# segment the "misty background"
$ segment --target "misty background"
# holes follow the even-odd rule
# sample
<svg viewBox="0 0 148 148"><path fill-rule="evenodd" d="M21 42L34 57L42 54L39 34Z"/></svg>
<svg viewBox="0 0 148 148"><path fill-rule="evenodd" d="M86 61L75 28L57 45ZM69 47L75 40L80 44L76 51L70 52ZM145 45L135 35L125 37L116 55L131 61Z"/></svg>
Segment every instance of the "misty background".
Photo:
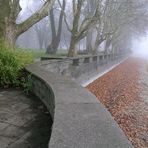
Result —
<svg viewBox="0 0 148 148"><path fill-rule="evenodd" d="M51 32L49 16L47 16L39 22L31 27L30 29L21 35L20 34L19 38L18 38L16 43L17 47L28 49L46 50L46 48L51 41ZM22 10L18 17L17 22L18 23L22 22L32 15L35 12L41 8L43 4L43 1L37 0L39 1L33 0L20 0L20 4L22 8ZM61 41L59 47L59 49L63 49L67 50L69 45L70 39L70 34L67 30L64 22L63 24L62 35ZM40 47L39 40L39 35L44 40L44 44L43 47ZM57 9L58 10L54 10L55 17L59 15L59 10ZM68 10L69 9L69 5L67 5ZM66 0L68 1L70 0Z"/></svg>
<svg viewBox="0 0 148 148"><path fill-rule="evenodd" d="M139 39L134 39L132 43L132 48L133 54L134 56L148 58L148 35L146 35L142 37L137 38Z"/></svg>
<svg viewBox="0 0 148 148"><path fill-rule="evenodd" d="M36 24L27 31L21 35L18 38L16 43L17 47L28 49L45 50L50 42L51 42L51 30L49 16L46 17ZM137 35L135 35L133 39L132 37L132 41L131 50L133 51L133 55L136 56L144 57L148 57L148 33L146 32L143 34L135 36ZM37 10L41 8L44 2L39 0L21 0L20 3L22 10L18 17L17 22L18 23L22 22L28 18L30 16ZM63 23L62 33L61 38L60 44L58 49L63 49L67 50L69 45L70 39L70 33L67 29L65 23ZM86 40L85 38L79 42L77 46L78 46L79 50L83 50L86 49ZM66 6L66 11L67 11L71 12L67 14L73 13L72 12L70 2L70 0L68 0ZM55 8L54 10L55 18L59 16L59 8L56 8L56 6L54 6ZM104 49L105 45L105 42L102 42L99 47L99 49L100 51ZM39 42L40 38L39 40L40 36L44 41L44 44L41 46ZM95 40L96 34L94 33L92 37L92 41L94 44ZM70 15L68 16L68 20L70 23L71 25L72 21ZM148 24L144 24L147 25L148 27Z"/></svg>

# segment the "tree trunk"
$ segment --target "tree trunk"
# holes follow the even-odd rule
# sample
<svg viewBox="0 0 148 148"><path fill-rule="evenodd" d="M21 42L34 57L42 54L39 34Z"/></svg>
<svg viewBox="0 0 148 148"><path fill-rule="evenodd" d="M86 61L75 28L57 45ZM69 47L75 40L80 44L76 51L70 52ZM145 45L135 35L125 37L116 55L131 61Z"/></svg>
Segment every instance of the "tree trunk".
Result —
<svg viewBox="0 0 148 148"><path fill-rule="evenodd" d="M105 53L108 53L108 50L111 44L111 39L107 39L106 41L105 48Z"/></svg>
<svg viewBox="0 0 148 148"><path fill-rule="evenodd" d="M52 41L50 45L47 46L46 53L49 54L55 54L56 53L59 46L59 41L55 40L58 38L54 38L56 39Z"/></svg>
<svg viewBox="0 0 148 148"><path fill-rule="evenodd" d="M71 33L71 39L68 53L68 57L73 57L77 55L77 50L75 48L78 41L79 35L78 37L79 22L81 13L81 9L84 1L82 0L80 0L77 2L77 6L76 4L73 0L73 14L74 12L73 16L74 15L72 28Z"/></svg>
<svg viewBox="0 0 148 148"><path fill-rule="evenodd" d="M89 53L93 52L92 51L92 30L90 30L87 35L86 38L86 49L88 52Z"/></svg>
<svg viewBox="0 0 148 148"><path fill-rule="evenodd" d="M52 35L52 42L54 42L54 40L56 37L56 29L54 16L54 12L53 7L50 12L50 22Z"/></svg>
<svg viewBox="0 0 148 148"><path fill-rule="evenodd" d="M15 47L16 39L17 39L19 35L17 33L16 24L13 23L9 21L5 23L7 24L6 25L4 31L4 40L7 46L8 45L10 48L15 49Z"/></svg>
<svg viewBox="0 0 148 148"><path fill-rule="evenodd" d="M8 18L10 15L10 11L11 9L9 5L9 0L4 0L0 1L0 39L6 40L5 39L5 37L4 37L6 33L6 28L5 30L6 27L4 26L8 26L6 24L6 20L8 20Z"/></svg>
<svg viewBox="0 0 148 148"><path fill-rule="evenodd" d="M103 39L103 37L98 34L100 33L98 33L96 38L94 48L92 52L94 55L96 53L99 46L105 39L104 37Z"/></svg>
<svg viewBox="0 0 148 148"><path fill-rule="evenodd" d="M76 47L77 42L75 38L73 37L72 36L69 49L68 53L68 57L73 57L77 55L77 51L75 47Z"/></svg>
<svg viewBox="0 0 148 148"><path fill-rule="evenodd" d="M63 0L62 10L61 10L59 18L58 27L57 31L56 33L56 28L54 16L54 11L52 8L50 14L50 19L52 34L52 40L50 44L51 45L48 45L46 52L47 54L52 53L50 54L55 54L57 51L60 43L62 31L63 21L64 14L63 12L65 9L66 4L65 0Z"/></svg>

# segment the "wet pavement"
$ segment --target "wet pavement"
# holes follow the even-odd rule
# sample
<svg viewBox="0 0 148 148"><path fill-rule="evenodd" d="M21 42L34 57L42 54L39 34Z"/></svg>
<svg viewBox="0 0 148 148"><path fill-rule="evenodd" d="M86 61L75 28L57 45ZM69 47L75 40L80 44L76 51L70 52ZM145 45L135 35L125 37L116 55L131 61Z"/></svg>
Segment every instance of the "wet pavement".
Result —
<svg viewBox="0 0 148 148"><path fill-rule="evenodd" d="M0 148L47 148L50 137L51 129L51 125L52 121L48 111L41 101L36 97L32 95L26 97L22 91L17 89L8 89L6 90L0 90Z"/></svg>

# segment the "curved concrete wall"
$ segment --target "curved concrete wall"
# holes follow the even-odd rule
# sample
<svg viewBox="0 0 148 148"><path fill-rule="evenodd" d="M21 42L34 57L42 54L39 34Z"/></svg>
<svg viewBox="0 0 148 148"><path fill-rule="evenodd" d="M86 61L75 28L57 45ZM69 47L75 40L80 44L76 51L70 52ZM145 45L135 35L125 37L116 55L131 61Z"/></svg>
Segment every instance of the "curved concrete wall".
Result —
<svg viewBox="0 0 148 148"><path fill-rule="evenodd" d="M99 148L97 147L104 148L131 148L132 146L130 142L129 142L124 134L113 119L110 114L101 103L97 100L95 96L85 89L70 79L66 77L61 76L51 72L44 67L41 63L37 63L26 67L27 71L32 74L33 82L33 92L44 102L48 109L53 119L53 124L51 138L49 144L49 148Z"/></svg>

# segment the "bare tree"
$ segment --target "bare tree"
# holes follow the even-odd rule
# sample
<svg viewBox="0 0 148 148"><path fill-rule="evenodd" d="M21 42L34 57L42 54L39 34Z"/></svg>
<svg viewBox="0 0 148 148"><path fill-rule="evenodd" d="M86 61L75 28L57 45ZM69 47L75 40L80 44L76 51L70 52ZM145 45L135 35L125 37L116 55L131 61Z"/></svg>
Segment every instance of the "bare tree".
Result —
<svg viewBox="0 0 148 148"><path fill-rule="evenodd" d="M64 0L63 1L62 5L60 1L61 0L58 0L58 4L59 4L61 8L60 13L58 24L57 30L56 27L54 12L54 8L51 9L50 14L50 20L52 35L52 39L50 45L48 45L46 52L47 53L52 53L52 54L56 53L60 43L62 30L63 20L64 14L66 3L66 1Z"/></svg>
<svg viewBox="0 0 148 148"><path fill-rule="evenodd" d="M76 46L79 41L86 37L87 34L89 29L97 23L98 19L97 20L98 16L98 7L96 6L95 10L92 16L84 17L83 11L81 10L85 10L87 2L86 0L72 0L72 8L73 12L72 16L73 20L72 21L72 28L69 24L66 18L66 15L64 15L65 24L66 24L68 30L70 31L71 35L71 39L69 47L68 56L70 56L71 57L76 55L77 53L77 51Z"/></svg>
<svg viewBox="0 0 148 148"><path fill-rule="evenodd" d="M0 20L1 27L0 28L0 38L3 38L8 45L9 43L9 46L14 47L15 45L16 40L20 34L24 33L26 31L32 26L38 22L43 18L48 15L49 11L52 7L54 0L46 0L41 8L33 14L27 19L23 22L19 24L16 23L16 20L21 10L20 3L19 5L20 0L4 0L0 1L0 17L2 14L2 18Z"/></svg>
<svg viewBox="0 0 148 148"><path fill-rule="evenodd" d="M86 48L87 52L92 53L93 45L92 44L93 32L94 34L93 29L94 28L90 28L87 35L86 36ZM87 5L86 9L87 13L86 14L85 13L86 17L91 16L93 15L96 5L95 4L95 0L90 0L92 1L88 0L87 1Z"/></svg>
<svg viewBox="0 0 148 148"><path fill-rule="evenodd" d="M49 42L49 37L48 33L49 35L48 31L49 33L49 28L47 20L43 20L42 22L37 23L34 27L34 28L36 32L39 45L39 49L43 49L47 48L47 43L45 42Z"/></svg>
<svg viewBox="0 0 148 148"><path fill-rule="evenodd" d="M134 21L136 23L134 24L139 24L145 20L146 20L148 13L147 14L144 8L142 7L146 5L145 1L141 2L133 0L116 0L118 1L110 0L105 0L103 4L100 8L101 11L100 16L100 20L98 24L96 25L97 33L95 44L93 50L96 51L101 43L104 41L106 42L104 52L107 53L109 48L111 45L113 40L117 39L117 37L122 36L122 35L126 29L124 28L131 28L127 30L131 33L131 29L132 29L135 33L136 30L136 33L139 29L134 27L133 24ZM129 40L131 40L131 35L132 37L133 33L128 34L128 31L127 33L129 36ZM124 38L121 39L126 41L127 38L122 37ZM141 28L145 28L145 29L142 30L146 30L147 29L144 27L138 27ZM118 43L119 45L119 40Z"/></svg>

